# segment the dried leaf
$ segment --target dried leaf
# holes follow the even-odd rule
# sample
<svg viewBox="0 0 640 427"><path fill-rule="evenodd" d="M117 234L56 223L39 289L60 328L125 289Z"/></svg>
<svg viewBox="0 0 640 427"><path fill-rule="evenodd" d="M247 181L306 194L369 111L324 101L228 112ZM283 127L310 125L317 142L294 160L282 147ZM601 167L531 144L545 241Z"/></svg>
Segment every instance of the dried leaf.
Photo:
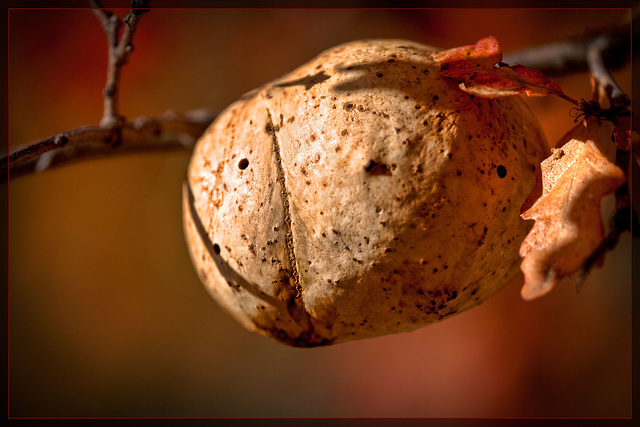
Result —
<svg viewBox="0 0 640 427"><path fill-rule="evenodd" d="M468 45L434 53L434 60L439 64L441 73L443 76L457 79L463 79L479 70L487 70L493 68L495 64L502 60L502 53L498 40L491 36L480 40L474 45Z"/></svg>
<svg viewBox="0 0 640 427"><path fill-rule="evenodd" d="M434 54L434 59L440 66L441 74L446 77L458 79L461 89L468 93L485 97L495 97L510 96L525 93L530 96L542 96L553 94L576 104L576 101L564 94L562 90L558 84L550 80L541 72L518 65L511 66L501 63L502 53L499 43L494 37L490 36L482 39L474 45L468 45L439 52Z"/></svg>
<svg viewBox="0 0 640 427"><path fill-rule="evenodd" d="M618 116L616 119L616 124L613 133L613 138L619 148L624 151L636 151L640 146L640 136L637 130L640 126L640 120L634 116L630 115L628 116Z"/></svg>
<svg viewBox="0 0 640 427"><path fill-rule="evenodd" d="M620 187L626 180L624 172L608 160L599 147L599 143L608 144L607 132L603 131L596 118L591 118L575 126L562 140L559 148L554 149L552 155L542 162L536 187L523 207L522 219L535 219L534 225L520 246L520 256L524 258L520 267L526 280L520 294L527 300L533 299L548 293L561 278L577 272L602 241L603 231L600 207L602 197Z"/></svg>

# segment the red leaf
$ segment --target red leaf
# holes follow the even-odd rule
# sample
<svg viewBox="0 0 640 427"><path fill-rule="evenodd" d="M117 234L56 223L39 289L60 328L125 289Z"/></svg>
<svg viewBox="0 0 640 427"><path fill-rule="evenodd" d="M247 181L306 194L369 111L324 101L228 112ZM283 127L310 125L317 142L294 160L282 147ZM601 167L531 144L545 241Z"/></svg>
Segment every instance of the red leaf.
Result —
<svg viewBox="0 0 640 427"><path fill-rule="evenodd" d="M530 96L541 96L553 94L569 101L577 105L577 101L565 95L558 84L550 80L541 72L518 65L510 66L501 63L502 54L499 42L491 36L482 39L475 44L451 49L435 53L434 60L439 64L442 75L458 80L461 89L472 94L485 97L493 97L510 96L525 93Z"/></svg>
<svg viewBox="0 0 640 427"><path fill-rule="evenodd" d="M498 40L491 36L480 40L474 45L469 45L434 53L434 59L440 66L441 74L447 77L459 79L474 73L480 69L489 69L502 60L502 53Z"/></svg>
<svg viewBox="0 0 640 427"><path fill-rule="evenodd" d="M608 144L608 135L598 124L596 118L592 117L572 129L563 139L565 143L555 150L553 154L542 162L537 187L523 206L522 218L535 220L534 226L521 244L520 255L523 259L521 267L525 280L521 293L523 298L529 300L543 295L550 291L561 278L574 273L581 268L603 240L603 229L600 207L602 197L620 187L626 180L624 172L608 160L599 147L599 143ZM542 193L534 202L536 195Z"/></svg>
<svg viewBox="0 0 640 427"><path fill-rule="evenodd" d="M518 75L522 82L527 85L526 92L529 96L536 95L557 94L555 95L563 94L561 87L556 83L550 80L541 72L537 70L527 68L517 64L509 68L511 68Z"/></svg>

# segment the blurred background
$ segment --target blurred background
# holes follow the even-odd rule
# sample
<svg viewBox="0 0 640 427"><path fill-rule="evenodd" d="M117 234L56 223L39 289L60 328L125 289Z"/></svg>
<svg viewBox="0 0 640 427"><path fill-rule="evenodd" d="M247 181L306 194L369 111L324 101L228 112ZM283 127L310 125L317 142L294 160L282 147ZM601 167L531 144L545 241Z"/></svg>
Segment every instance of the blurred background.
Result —
<svg viewBox="0 0 640 427"><path fill-rule="evenodd" d="M414 332L313 349L290 348L244 330L212 301L193 270L182 235L181 188L190 153L179 152L130 156L84 162L9 183L9 414L14 417L474 417L627 417L631 415L631 259L629 233L601 267L594 270L578 293L570 280L562 282L549 295L529 303L520 299L521 275L480 307ZM129 118L204 107L220 111L245 92L285 73L336 44L362 38L405 38L444 48L470 44L487 35L496 36L506 52L575 35L591 29L630 21L630 9L393 9L154 9L143 18L134 40L135 50L122 75L121 112ZM106 64L106 40L98 21L87 9L38 10L9 10L9 143L11 148L80 126L100 123ZM552 97L526 99L539 118L551 144L574 125L568 102ZM574 98L590 98L590 82L586 72L555 79ZM631 86L631 65L615 72L616 81L629 93Z"/></svg>

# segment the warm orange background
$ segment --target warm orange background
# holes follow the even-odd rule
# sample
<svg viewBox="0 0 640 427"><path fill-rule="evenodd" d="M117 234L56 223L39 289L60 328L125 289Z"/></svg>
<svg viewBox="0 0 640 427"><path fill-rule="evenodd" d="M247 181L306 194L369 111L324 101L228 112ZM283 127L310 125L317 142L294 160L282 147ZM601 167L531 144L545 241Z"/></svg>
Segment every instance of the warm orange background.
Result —
<svg viewBox="0 0 640 427"><path fill-rule="evenodd" d="M164 153L90 161L18 180L10 183L10 306L10 415L20 417L461 417L625 417L630 415L631 355L630 241L627 233L601 269L594 271L578 294L572 282L565 281L549 295L529 303L520 299L521 276L476 309L418 331L316 349L293 349L243 330L212 301L200 284L188 258L181 225L181 186L190 154ZM219 110L249 90L283 74L333 45L365 37L406 38L442 47L455 47L494 34L507 51L580 33L591 28L628 21L629 10L454 9L432 10L153 10L144 17L135 38L135 50L123 76L121 106L127 117L203 107ZM12 147L69 129L100 122L107 44L96 18L87 10L10 10L9 15L10 57L9 140ZM552 143L573 125L567 102L552 97L529 99ZM589 77L584 72L557 80L573 98L590 97ZM630 91L631 73L629 66L615 74L624 89Z"/></svg>

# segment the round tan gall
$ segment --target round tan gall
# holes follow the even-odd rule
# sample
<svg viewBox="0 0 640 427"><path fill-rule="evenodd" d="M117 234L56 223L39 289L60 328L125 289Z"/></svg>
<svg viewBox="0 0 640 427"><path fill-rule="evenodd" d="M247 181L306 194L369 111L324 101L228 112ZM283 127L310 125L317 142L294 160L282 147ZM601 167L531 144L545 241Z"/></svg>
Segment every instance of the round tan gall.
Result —
<svg viewBox="0 0 640 427"><path fill-rule="evenodd" d="M199 276L215 300L247 328L293 346L309 347L413 330L478 305L519 273L518 248L530 226L520 218L520 208L535 184L534 170L546 155L547 146L538 122L520 97L490 99L475 97L460 90L456 82L441 76L431 56L436 49L406 40L367 40L345 44L329 50L294 71L250 93L227 108L199 140L190 163L183 199L185 232L190 253Z"/></svg>

